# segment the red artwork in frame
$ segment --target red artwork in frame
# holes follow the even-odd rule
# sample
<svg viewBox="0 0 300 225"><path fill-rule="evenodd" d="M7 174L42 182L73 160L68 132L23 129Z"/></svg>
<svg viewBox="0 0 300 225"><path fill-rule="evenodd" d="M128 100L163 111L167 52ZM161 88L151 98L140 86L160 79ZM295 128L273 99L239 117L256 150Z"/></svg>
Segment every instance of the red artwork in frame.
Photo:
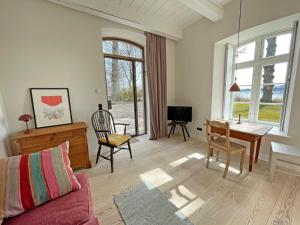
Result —
<svg viewBox="0 0 300 225"><path fill-rule="evenodd" d="M53 126L68 124L72 124L71 105L70 107L69 90L66 88L30 88L34 116L35 120L35 124L36 128L39 128Z"/></svg>

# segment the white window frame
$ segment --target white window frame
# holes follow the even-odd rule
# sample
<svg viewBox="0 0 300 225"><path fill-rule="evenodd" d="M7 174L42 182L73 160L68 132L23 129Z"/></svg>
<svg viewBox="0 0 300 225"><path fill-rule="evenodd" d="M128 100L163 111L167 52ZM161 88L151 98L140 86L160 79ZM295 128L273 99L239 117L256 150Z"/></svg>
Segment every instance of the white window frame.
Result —
<svg viewBox="0 0 300 225"><path fill-rule="evenodd" d="M260 121L258 118L259 109L260 101L259 99L260 95L261 79L262 75L262 69L264 65L270 65L287 62L287 74L285 83L286 87L285 88L289 89L289 80L288 72L291 65L291 55L293 46L292 42L293 36L293 29L287 29L285 30L271 33L257 37L258 38L247 40L239 45L242 46L250 43L255 41L255 51L254 60L243 62L237 64L237 69L249 68L253 67L253 72L251 90L251 96L249 104L249 114L248 119L244 119L242 120L254 123L266 124L279 127L282 123L285 118L281 118L281 122L277 123L265 121ZM264 39L274 36L282 35L288 33L292 34L290 45L290 50L288 54L281 55L263 58L264 48ZM229 119L232 120L236 120L237 118L233 116L233 100L234 96L231 92L230 96ZM234 54L233 55L233 63L232 70L230 74L227 73L231 78L226 80L234 80L236 64ZM287 99L285 95L282 105L283 106L281 116L283 115L283 111L287 104ZM237 46L234 46L233 51L235 53L237 49Z"/></svg>

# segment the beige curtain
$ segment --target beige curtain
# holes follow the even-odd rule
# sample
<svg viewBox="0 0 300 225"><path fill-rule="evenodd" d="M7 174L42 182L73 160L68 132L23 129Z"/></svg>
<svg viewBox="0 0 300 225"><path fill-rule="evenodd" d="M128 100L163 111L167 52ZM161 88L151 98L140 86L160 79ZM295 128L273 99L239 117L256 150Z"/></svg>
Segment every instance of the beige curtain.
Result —
<svg viewBox="0 0 300 225"><path fill-rule="evenodd" d="M147 72L150 106L150 139L157 139L166 136L167 132L167 96L166 63L166 38L150 33L146 33L146 56Z"/></svg>

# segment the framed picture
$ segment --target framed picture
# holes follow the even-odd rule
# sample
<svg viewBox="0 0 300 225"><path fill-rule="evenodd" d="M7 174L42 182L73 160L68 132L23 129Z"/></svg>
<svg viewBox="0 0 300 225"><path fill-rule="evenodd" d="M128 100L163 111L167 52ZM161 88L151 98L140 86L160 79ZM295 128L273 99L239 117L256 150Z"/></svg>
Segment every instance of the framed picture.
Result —
<svg viewBox="0 0 300 225"><path fill-rule="evenodd" d="M71 108L70 103L69 92L68 88L30 88L31 97L33 110L34 119L36 128L40 128L61 125L72 124L72 119Z"/></svg>

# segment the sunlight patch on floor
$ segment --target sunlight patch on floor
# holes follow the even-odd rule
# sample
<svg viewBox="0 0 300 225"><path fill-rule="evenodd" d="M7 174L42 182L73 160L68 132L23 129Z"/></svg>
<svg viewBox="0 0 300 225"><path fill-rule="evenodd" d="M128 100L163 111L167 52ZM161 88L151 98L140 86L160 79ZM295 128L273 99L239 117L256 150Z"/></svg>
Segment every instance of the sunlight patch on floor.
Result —
<svg viewBox="0 0 300 225"><path fill-rule="evenodd" d="M168 200L171 202L178 208L180 208L186 204L190 201L196 198L196 195L194 194L185 187L186 186L181 185L176 188L171 190L170 192L171 194L171 198Z"/></svg>
<svg viewBox="0 0 300 225"><path fill-rule="evenodd" d="M192 158L199 159L205 158L205 156L199 153L194 153L190 155L189 154L188 158Z"/></svg>
<svg viewBox="0 0 300 225"><path fill-rule="evenodd" d="M178 194L176 189L174 189L170 191L171 195L171 198L168 200L172 203L178 208L180 208L187 203L188 203L188 200L187 199L183 197Z"/></svg>
<svg viewBox="0 0 300 225"><path fill-rule="evenodd" d="M177 211L175 214L176 215L181 218L189 217L190 216L198 210L205 202L205 201L200 198L198 198L196 199L187 205Z"/></svg>
<svg viewBox="0 0 300 225"><path fill-rule="evenodd" d="M236 174L240 174L240 171L239 170L234 168L230 166L229 166L228 170ZM225 166L227 166L223 163L219 163L219 167L221 167L225 169Z"/></svg>
<svg viewBox="0 0 300 225"><path fill-rule="evenodd" d="M190 159L196 159L201 160L199 159L205 158L205 156L199 153L194 153L186 157L181 158L170 163L169 165L173 167L176 167L184 163Z"/></svg>
<svg viewBox="0 0 300 225"><path fill-rule="evenodd" d="M180 165L189 160L187 157L183 157L183 158L177 160L170 163L169 165L173 167L176 167Z"/></svg>
<svg viewBox="0 0 300 225"><path fill-rule="evenodd" d="M181 194L187 197L192 200L192 199L196 198L196 195L187 189L185 186L181 185L179 186L178 187L178 188Z"/></svg>
<svg viewBox="0 0 300 225"><path fill-rule="evenodd" d="M161 169L160 168L156 168L156 169L151 170L142 174L140 174L140 177L141 179L149 189L154 189L152 188L158 187L174 179Z"/></svg>

